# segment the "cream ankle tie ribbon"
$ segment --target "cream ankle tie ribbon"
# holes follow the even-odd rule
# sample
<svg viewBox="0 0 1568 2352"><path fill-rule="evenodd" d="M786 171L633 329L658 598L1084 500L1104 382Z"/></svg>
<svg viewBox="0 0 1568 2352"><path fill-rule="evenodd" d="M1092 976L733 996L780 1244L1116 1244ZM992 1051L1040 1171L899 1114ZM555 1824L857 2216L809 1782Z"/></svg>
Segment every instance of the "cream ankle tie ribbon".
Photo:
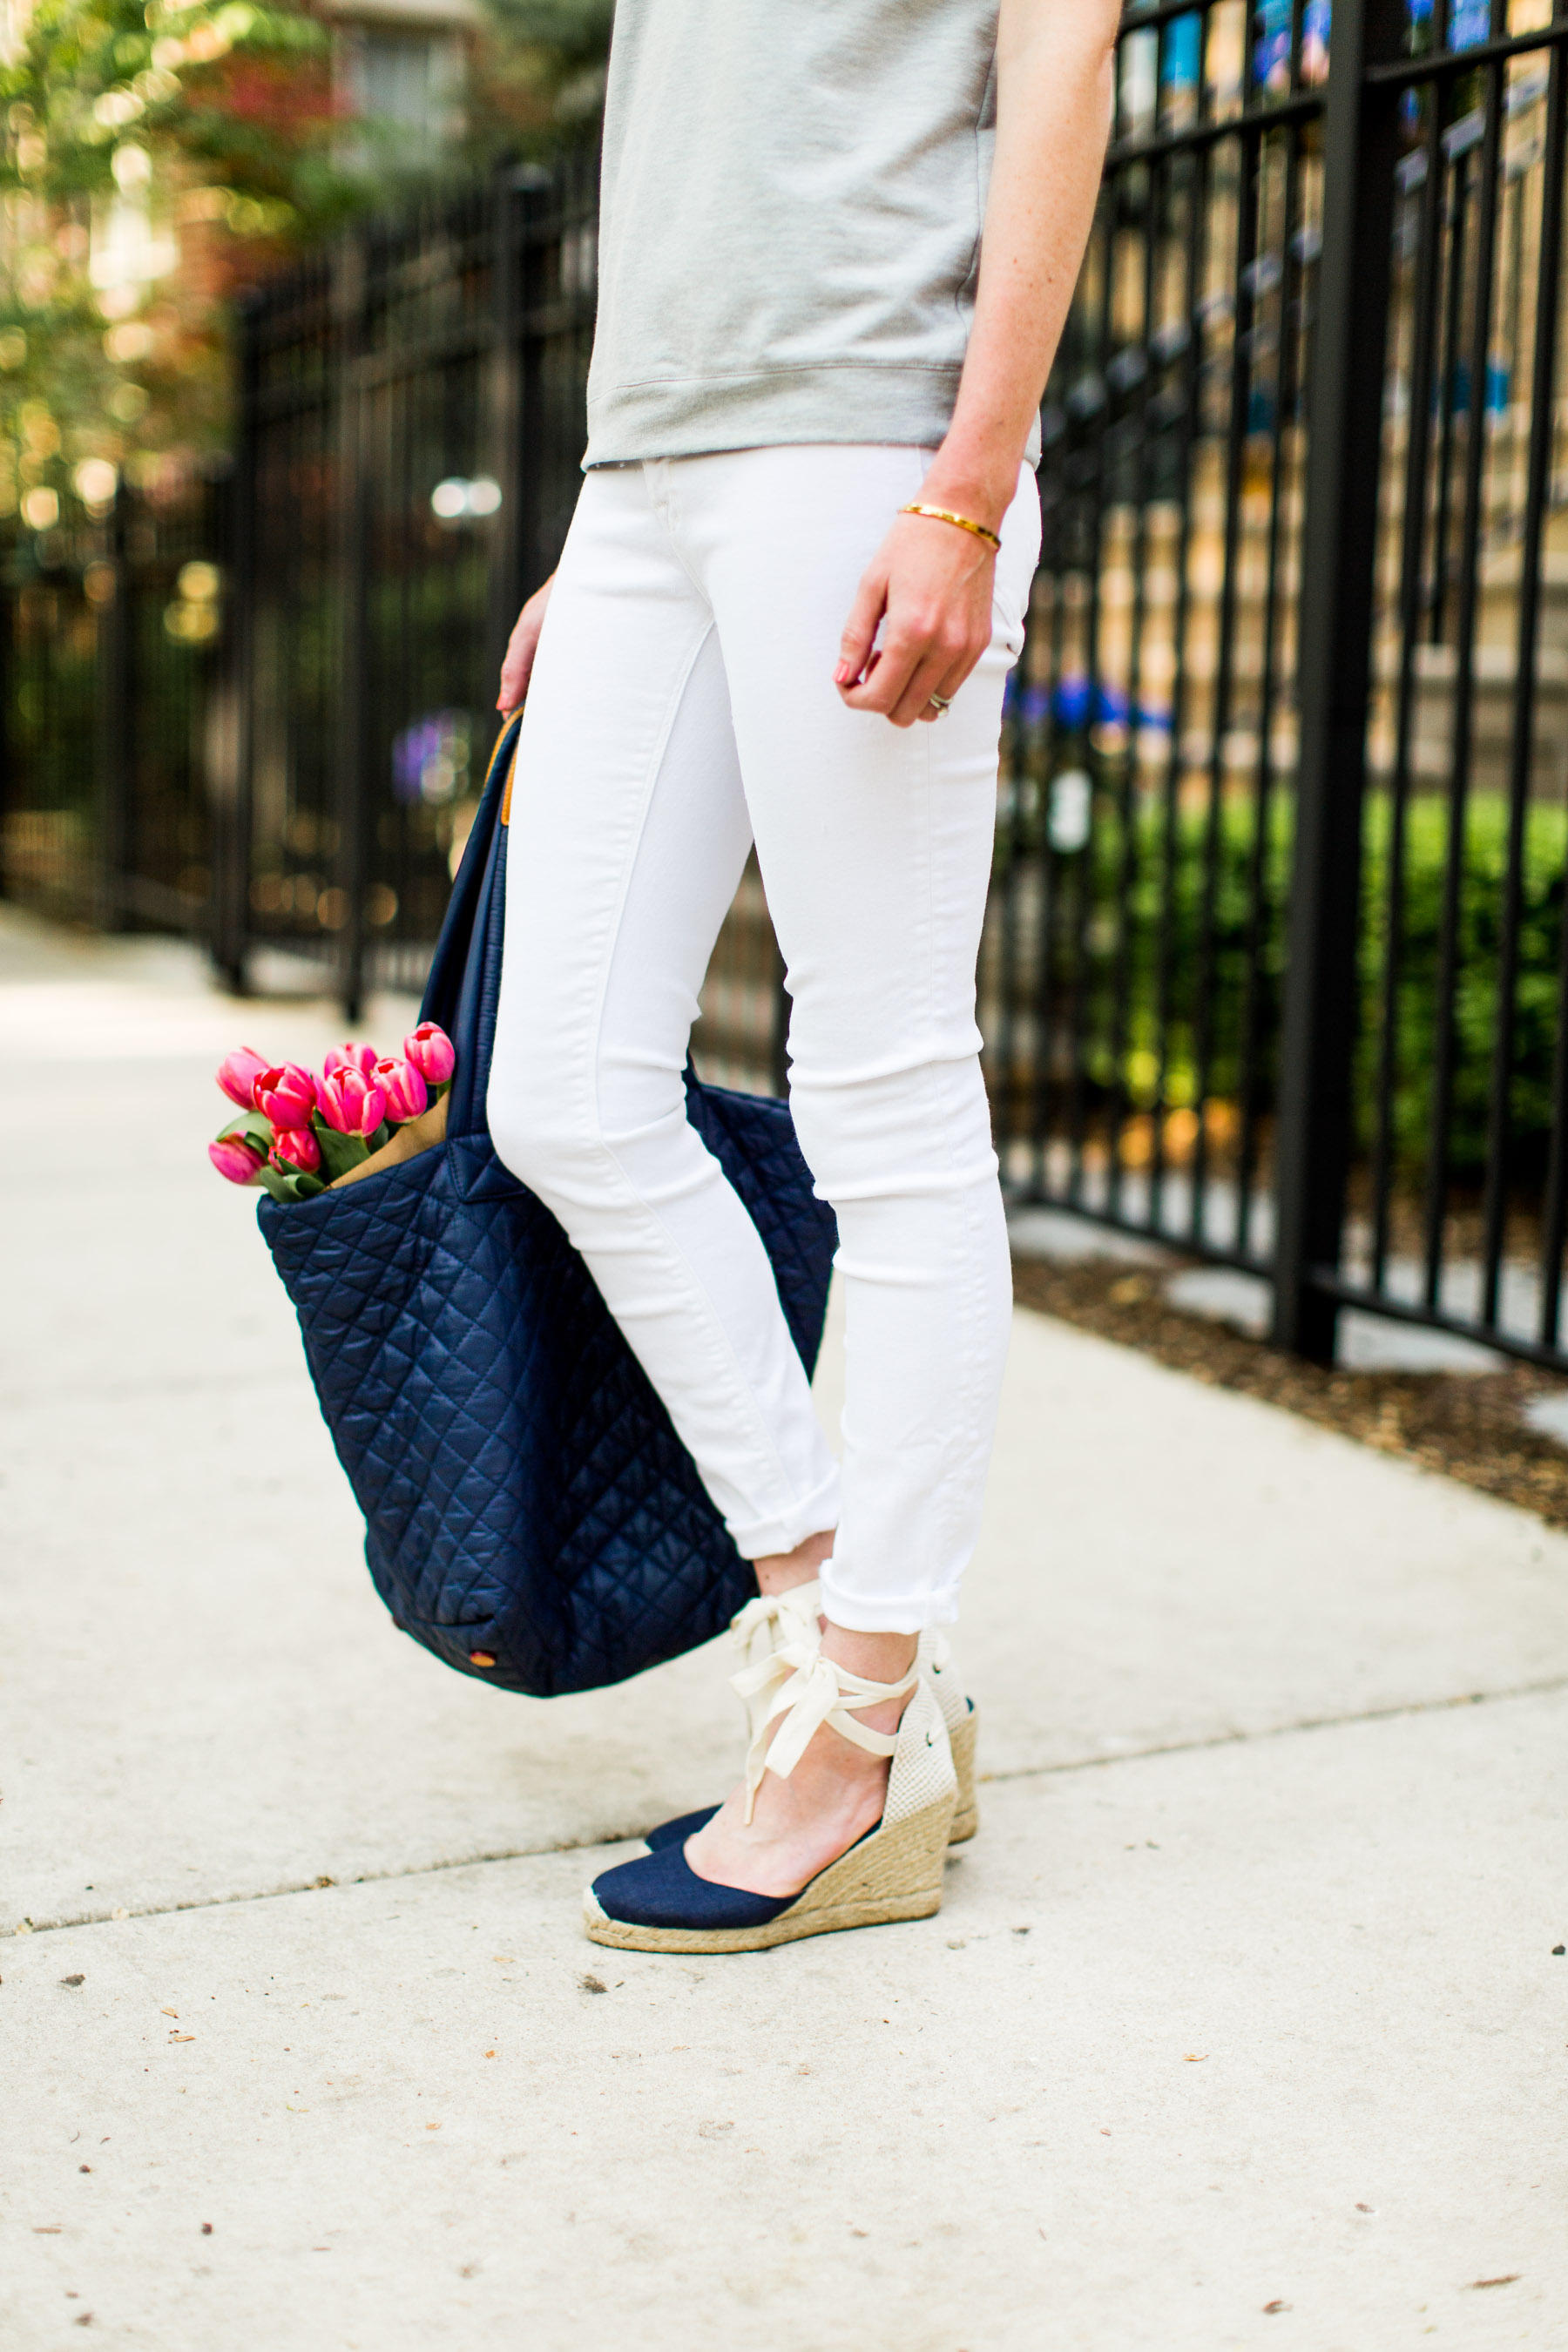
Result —
<svg viewBox="0 0 1568 2352"><path fill-rule="evenodd" d="M764 1665L779 1648L793 1641L813 1647L819 1640L820 1584L816 1579L777 1593L762 1595L744 1605L731 1622L729 1635L742 1654L745 1669L755 1670ZM760 1696L748 1701L749 1737L753 1739L766 1720L766 1699Z"/></svg>
<svg viewBox="0 0 1568 2352"><path fill-rule="evenodd" d="M897 1736L876 1733L856 1721L850 1712L905 1696L919 1681L918 1661L900 1682L886 1685L855 1675L824 1656L815 1643L792 1639L773 1652L766 1659L731 1676L731 1686L747 1704L754 1726L745 1765L747 1825L752 1822L757 1791L767 1769L787 1779L816 1731L826 1723L868 1753L890 1758L897 1748ZM779 1721L776 1736L769 1742L768 1729ZM773 1695L764 1706L763 1698L771 1686Z"/></svg>

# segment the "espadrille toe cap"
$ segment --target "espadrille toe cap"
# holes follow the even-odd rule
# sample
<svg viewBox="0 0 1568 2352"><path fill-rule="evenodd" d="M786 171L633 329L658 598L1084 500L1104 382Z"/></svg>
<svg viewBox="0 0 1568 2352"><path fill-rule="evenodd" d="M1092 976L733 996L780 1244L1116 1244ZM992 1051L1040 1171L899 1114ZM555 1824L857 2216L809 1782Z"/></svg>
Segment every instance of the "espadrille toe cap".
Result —
<svg viewBox="0 0 1568 2352"><path fill-rule="evenodd" d="M772 1897L717 1884L700 1877L687 1863L683 1840L603 1873L589 1890L605 1919L628 1926L658 1928L741 1929L766 1926L799 1898L795 1894Z"/></svg>

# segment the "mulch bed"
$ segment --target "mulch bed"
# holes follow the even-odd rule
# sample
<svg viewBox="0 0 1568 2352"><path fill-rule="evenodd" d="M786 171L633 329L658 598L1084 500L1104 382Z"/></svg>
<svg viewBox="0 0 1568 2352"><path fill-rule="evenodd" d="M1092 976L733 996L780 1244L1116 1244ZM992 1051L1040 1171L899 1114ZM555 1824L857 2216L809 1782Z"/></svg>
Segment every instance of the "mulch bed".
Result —
<svg viewBox="0 0 1568 2352"><path fill-rule="evenodd" d="M1262 1399L1389 1454L1397 1454L1537 1514L1550 1525L1568 1528L1568 1449L1522 1424L1522 1407L1532 1396L1562 1389L1563 1382L1530 1366L1516 1365L1497 1373L1462 1374L1326 1370L1279 1352L1264 1342L1172 1306L1163 1294L1168 1269L1130 1268L1124 1261L1067 1261L1018 1257L1013 1266L1017 1302L1150 1355L1197 1380Z"/></svg>

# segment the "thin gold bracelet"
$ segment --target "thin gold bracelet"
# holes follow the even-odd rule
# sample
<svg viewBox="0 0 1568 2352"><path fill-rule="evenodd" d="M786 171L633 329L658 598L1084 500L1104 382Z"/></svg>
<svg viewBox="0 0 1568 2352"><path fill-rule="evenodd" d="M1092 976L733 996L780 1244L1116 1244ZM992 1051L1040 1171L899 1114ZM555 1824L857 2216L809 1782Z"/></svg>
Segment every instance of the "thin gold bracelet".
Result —
<svg viewBox="0 0 1568 2352"><path fill-rule="evenodd" d="M999 551L1001 544L998 535L984 525L950 510L917 502L911 502L899 509L900 512L942 520L977 536L988 543L994 551Z"/></svg>

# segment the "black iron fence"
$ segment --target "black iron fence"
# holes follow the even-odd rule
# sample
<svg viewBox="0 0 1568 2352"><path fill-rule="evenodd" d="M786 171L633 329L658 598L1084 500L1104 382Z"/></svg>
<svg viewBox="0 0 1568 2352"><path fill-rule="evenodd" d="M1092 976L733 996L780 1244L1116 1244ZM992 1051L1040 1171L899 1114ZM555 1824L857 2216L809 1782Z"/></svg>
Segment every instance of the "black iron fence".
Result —
<svg viewBox="0 0 1568 2352"><path fill-rule="evenodd" d="M505 640L522 598L553 569L580 486L585 385L595 299L597 156L579 156L553 171L508 170L462 199L401 224L371 226L253 299L240 320L241 413L230 608L233 759L216 892L216 954L237 982L280 952L323 961L351 1009L371 985L421 982L496 731L495 685ZM782 1087L782 1003L776 952L754 865L748 872L712 963L697 1044L710 1075L754 1085Z"/></svg>
<svg viewBox="0 0 1568 2352"><path fill-rule="evenodd" d="M1263 68L1253 13L1223 3L1207 8L1130 10L1119 56L1116 123L1095 232L1044 413L1043 549L1027 650L1013 698L984 991L991 1082L1005 1164L1020 1189L1252 1265L1268 1257L1280 982L1299 725L1297 660L1306 467L1306 396L1321 243L1323 59L1299 7L1288 23L1283 70Z"/></svg>
<svg viewBox="0 0 1568 2352"><path fill-rule="evenodd" d="M325 960L351 1007L372 982L416 983L427 961L496 728L494 680L520 598L553 567L577 483L584 388L594 312L595 173L586 159L555 173L515 170L409 222L367 226L252 299L240 318L241 409L231 613L236 750L233 794L216 909L218 958L238 976L268 950Z"/></svg>
<svg viewBox="0 0 1568 2352"><path fill-rule="evenodd" d="M1558 1307L1568 1198L1568 389L1562 373L1565 0L1131 0L1120 38L1112 144L1091 246L1045 410L1044 553L1005 732L995 871L980 977L987 1072L1008 1190L1175 1243L1268 1281L1283 1343L1325 1355L1345 1302L1464 1333L1563 1368ZM154 835L181 847L128 863L105 712L132 672L88 585L93 562L119 563L101 519L12 564L12 645L42 786L7 803L9 870L50 888L97 754L100 877L144 870L155 895L100 886L100 903L205 913L222 965L254 980L279 951L316 959L352 1003L372 982L419 977L494 727L491 684L509 618L553 561L574 499L594 297L594 168L584 158L551 176L519 172L415 222L362 231L258 298L242 320L243 424L225 543L222 657L186 638L174 541L145 601L184 682L160 688L179 739ZM699 1044L718 1076L778 1084L783 1046L776 953L753 871L714 959ZM69 663L96 670L95 702L68 692Z"/></svg>
<svg viewBox="0 0 1568 2352"><path fill-rule="evenodd" d="M296 985L310 968L353 1009L370 986L421 984L498 725L493 682L519 603L553 567L580 484L584 399L595 299L596 159L584 154L547 172L517 168L405 221L371 224L251 297L238 317L239 420L233 471L216 484L194 478L88 508L68 490L30 494L0 545L0 712L5 719L0 848L7 896L72 919L184 928L205 937L233 986ZM754 863L748 871L712 962L698 1040L705 1068L721 1080L782 1088L784 1022L777 954Z"/></svg>
<svg viewBox="0 0 1568 2352"><path fill-rule="evenodd" d="M1119 44L1116 122L1094 237L1046 409L1045 552L1009 724L982 1002L999 1143L1013 1187L1268 1276L1282 1341L1326 1355L1343 1303L1439 1326L1556 1364L1567 1168L1563 887L1568 824L1568 500L1562 374L1564 13L1556 0L1270 0L1263 5L1131 5Z"/></svg>

